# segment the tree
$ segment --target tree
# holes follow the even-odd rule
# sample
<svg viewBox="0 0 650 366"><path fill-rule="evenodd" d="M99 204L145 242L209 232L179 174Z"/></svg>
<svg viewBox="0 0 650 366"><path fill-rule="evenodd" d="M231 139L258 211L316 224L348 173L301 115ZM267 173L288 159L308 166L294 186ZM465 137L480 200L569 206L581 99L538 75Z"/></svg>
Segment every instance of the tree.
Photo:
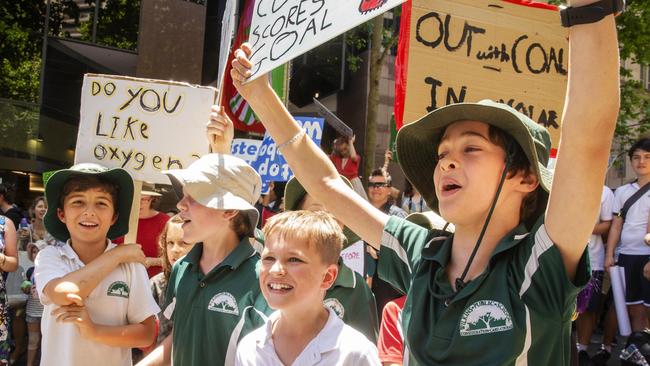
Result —
<svg viewBox="0 0 650 366"><path fill-rule="evenodd" d="M29 102L37 102L38 97L41 62L42 33L44 28L46 9L46 1L15 0L0 2L0 53L1 57L0 72L0 97ZM78 8L72 0L63 0L51 3L49 26L50 35L61 35L62 23L65 14L74 15Z"/></svg>
<svg viewBox="0 0 650 366"><path fill-rule="evenodd" d="M375 153L376 135L379 101L379 84L381 76L381 69L386 57L392 49L396 46L398 39L398 35L395 29L386 29L384 25L385 21L384 14L381 14L346 35L346 40L347 44L352 47L353 51L365 50L367 46L370 46L370 61L369 84L366 124L366 138L364 148L364 169L362 176L369 177L375 165L374 157ZM360 63L360 57L355 51L347 57L348 68L354 72L358 70ZM390 11L393 13L393 19L397 19L402 9L398 7ZM370 37L370 42L366 41Z"/></svg>
<svg viewBox="0 0 650 366"><path fill-rule="evenodd" d="M96 43L119 48L131 50L137 50L137 45L139 24L140 8L140 1L128 0L100 0L99 5L100 5L96 33ZM88 41L92 41L94 12L92 12L89 21L82 23L80 28L83 40ZM92 4L94 9L96 1L86 0L86 4Z"/></svg>

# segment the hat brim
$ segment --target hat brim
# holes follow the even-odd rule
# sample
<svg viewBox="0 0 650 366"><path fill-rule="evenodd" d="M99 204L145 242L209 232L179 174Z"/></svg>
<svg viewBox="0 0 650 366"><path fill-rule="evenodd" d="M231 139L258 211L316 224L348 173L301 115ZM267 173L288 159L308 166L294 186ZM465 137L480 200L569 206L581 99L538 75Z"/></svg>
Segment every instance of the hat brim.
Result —
<svg viewBox="0 0 650 366"><path fill-rule="evenodd" d="M307 193L305 189L295 177L292 177L287 183L285 187L284 198L285 211L293 211L298 210L301 203L304 197ZM362 239L359 236L346 226L344 226L343 233L346 238L346 242L344 244L344 249ZM353 188L352 184L345 176L340 176L340 177L348 187Z"/></svg>
<svg viewBox="0 0 650 366"><path fill-rule="evenodd" d="M159 197L163 196L159 193L154 191L142 190L140 193L140 194L146 196Z"/></svg>
<svg viewBox="0 0 650 366"><path fill-rule="evenodd" d="M397 151L400 164L406 176L426 201L427 205L435 212L439 212L438 201L436 196L433 175L436 164L437 149L445 129L452 123L460 121L480 121L500 129L512 136L521 147L531 164L532 168L539 179L539 189L543 200L538 205L538 211L535 216L544 212L552 181L552 172L539 162L533 137L515 110L503 105L493 102L484 101L480 103L460 103L444 106L428 114L417 121L402 127L397 134Z"/></svg>
<svg viewBox="0 0 650 366"><path fill-rule="evenodd" d="M193 193L193 183L199 183L204 184L209 182L199 182L196 175L181 169L164 171L163 173L168 176L172 184L175 193L178 199L182 199L184 195L183 187L191 197L204 206L219 210L237 210L245 213L248 217L251 229L247 234L248 237L254 237L255 234L254 229L256 228L259 218L259 213L257 209L246 200L234 194L227 192L220 194L216 193L205 197L199 194Z"/></svg>
<svg viewBox="0 0 650 366"><path fill-rule="evenodd" d="M128 233L129 227L129 221L134 191L133 179L126 170L119 168L115 168L102 172L88 172L65 169L55 172L49 179L45 188L45 194L49 209L47 211L44 217L44 225L48 233L58 240L65 242L70 238L70 234L65 224L58 217L57 212L57 208L61 208L60 203L61 196L65 183L72 178L83 176L92 176L107 180L117 185L118 189L118 202L114 203L117 207L117 217L116 221L109 229L106 236L110 239L115 239Z"/></svg>

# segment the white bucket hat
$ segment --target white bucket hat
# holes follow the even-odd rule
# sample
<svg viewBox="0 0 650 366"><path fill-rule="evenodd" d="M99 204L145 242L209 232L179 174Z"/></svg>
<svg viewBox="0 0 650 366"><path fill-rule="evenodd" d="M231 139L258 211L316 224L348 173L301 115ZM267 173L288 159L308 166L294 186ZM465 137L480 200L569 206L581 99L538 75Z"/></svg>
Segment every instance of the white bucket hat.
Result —
<svg viewBox="0 0 650 366"><path fill-rule="evenodd" d="M186 190L192 198L204 206L220 210L238 210L247 213L251 226L251 231L248 235L252 237L260 215L254 206L260 196L262 183L259 174L243 160L232 155L216 154L206 154L185 169L178 169L163 171L170 179L179 198L183 198L182 187Z"/></svg>

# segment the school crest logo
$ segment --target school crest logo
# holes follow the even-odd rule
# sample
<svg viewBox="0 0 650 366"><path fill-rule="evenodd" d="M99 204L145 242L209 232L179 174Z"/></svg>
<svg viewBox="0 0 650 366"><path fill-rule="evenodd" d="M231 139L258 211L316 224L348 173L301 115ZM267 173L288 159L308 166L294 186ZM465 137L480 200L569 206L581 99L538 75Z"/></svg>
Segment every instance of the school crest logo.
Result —
<svg viewBox="0 0 650 366"><path fill-rule="evenodd" d="M460 336L469 336L506 331L512 329L513 325L511 317L504 305L498 301L488 300L482 300L474 303L465 309L460 321Z"/></svg>
<svg viewBox="0 0 650 366"><path fill-rule="evenodd" d="M324 300L324 305L328 308L332 309L336 314L339 318L343 319L343 318L345 314L345 309L342 304L338 301L338 299L333 298L329 298Z"/></svg>
<svg viewBox="0 0 650 366"><path fill-rule="evenodd" d="M129 295L130 291L129 287L125 282L121 281L114 281L108 288L107 292L107 296L114 296L118 297L129 298Z"/></svg>
<svg viewBox="0 0 650 366"><path fill-rule="evenodd" d="M230 314L238 316L239 314L237 303L233 295L227 292L222 292L213 296L208 305L208 310Z"/></svg>

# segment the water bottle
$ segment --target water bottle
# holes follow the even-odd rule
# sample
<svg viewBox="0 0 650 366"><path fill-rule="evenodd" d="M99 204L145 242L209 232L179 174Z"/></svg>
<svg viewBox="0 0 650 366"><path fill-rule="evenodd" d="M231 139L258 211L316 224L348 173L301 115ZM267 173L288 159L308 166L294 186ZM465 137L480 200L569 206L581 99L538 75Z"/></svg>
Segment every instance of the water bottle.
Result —
<svg viewBox="0 0 650 366"><path fill-rule="evenodd" d="M19 225L19 230L25 229L26 231L29 227L29 224L26 218L23 217L20 222Z"/></svg>

